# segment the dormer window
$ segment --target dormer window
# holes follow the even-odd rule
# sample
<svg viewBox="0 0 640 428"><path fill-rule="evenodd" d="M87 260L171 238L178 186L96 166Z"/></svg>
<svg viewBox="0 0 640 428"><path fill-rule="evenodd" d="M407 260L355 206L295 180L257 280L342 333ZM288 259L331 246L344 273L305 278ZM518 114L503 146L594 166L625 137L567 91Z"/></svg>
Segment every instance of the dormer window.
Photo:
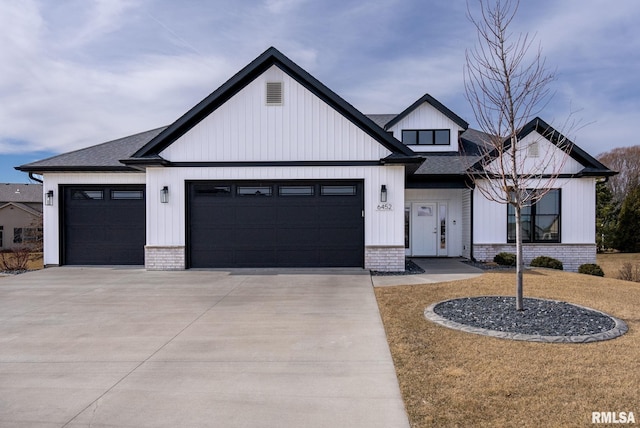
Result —
<svg viewBox="0 0 640 428"><path fill-rule="evenodd" d="M435 130L402 130L402 142L406 145L450 145L450 129L437 129Z"/></svg>

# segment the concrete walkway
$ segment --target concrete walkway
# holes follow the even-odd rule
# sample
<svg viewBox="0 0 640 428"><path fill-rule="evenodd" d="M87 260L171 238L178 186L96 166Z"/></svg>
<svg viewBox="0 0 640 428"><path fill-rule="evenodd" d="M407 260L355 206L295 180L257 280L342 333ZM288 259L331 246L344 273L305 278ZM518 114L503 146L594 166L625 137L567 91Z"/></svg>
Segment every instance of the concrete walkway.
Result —
<svg viewBox="0 0 640 428"><path fill-rule="evenodd" d="M303 271L208 271L148 272L142 269L60 267L0 279L0 427L406 427L408 423L368 272L363 270Z"/></svg>
<svg viewBox="0 0 640 428"><path fill-rule="evenodd" d="M411 260L426 271L422 274L393 276L373 276L372 280L375 287L403 285L414 285L462 280L480 276L485 271L462 262L462 259L452 258L412 258Z"/></svg>

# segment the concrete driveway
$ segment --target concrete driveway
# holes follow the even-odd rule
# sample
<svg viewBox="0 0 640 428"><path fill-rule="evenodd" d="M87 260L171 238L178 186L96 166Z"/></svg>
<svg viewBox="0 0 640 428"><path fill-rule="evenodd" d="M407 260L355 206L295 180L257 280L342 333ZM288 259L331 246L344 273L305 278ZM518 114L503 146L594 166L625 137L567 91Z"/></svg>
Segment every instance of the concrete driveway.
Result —
<svg viewBox="0 0 640 428"><path fill-rule="evenodd" d="M361 270L287 271L209 271L149 272L142 269L59 267L0 279L0 427L393 427L409 427L368 272Z"/></svg>

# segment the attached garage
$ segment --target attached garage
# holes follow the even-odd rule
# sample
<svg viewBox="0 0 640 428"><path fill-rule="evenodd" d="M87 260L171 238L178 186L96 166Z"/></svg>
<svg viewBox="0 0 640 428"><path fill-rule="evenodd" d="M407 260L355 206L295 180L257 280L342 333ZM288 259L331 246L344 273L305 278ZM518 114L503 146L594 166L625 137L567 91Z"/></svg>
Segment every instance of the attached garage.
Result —
<svg viewBox="0 0 640 428"><path fill-rule="evenodd" d="M188 252L188 267L197 268L238 267L364 267L363 181L259 181L243 181L237 182L217 181L213 182L187 182L187 194L188 222L187 226Z"/></svg>
<svg viewBox="0 0 640 428"><path fill-rule="evenodd" d="M61 223L62 236L61 255L63 264L70 265L144 265L145 227L145 186L75 185L64 187L62 203L64 207Z"/></svg>

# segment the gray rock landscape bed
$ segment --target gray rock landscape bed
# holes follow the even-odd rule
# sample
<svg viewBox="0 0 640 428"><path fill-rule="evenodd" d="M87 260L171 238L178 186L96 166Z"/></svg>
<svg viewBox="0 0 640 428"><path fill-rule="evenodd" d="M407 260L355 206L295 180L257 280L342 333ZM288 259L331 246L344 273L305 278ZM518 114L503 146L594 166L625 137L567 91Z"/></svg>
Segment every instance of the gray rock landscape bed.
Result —
<svg viewBox="0 0 640 428"><path fill-rule="evenodd" d="M627 332L627 326L623 321L599 311L570 303L545 299L527 298L523 300L524 311L515 311L515 297L501 296L479 296L449 300L432 304L424 311L427 319L447 327L473 333L508 339L547 342L581 343L612 339Z"/></svg>

